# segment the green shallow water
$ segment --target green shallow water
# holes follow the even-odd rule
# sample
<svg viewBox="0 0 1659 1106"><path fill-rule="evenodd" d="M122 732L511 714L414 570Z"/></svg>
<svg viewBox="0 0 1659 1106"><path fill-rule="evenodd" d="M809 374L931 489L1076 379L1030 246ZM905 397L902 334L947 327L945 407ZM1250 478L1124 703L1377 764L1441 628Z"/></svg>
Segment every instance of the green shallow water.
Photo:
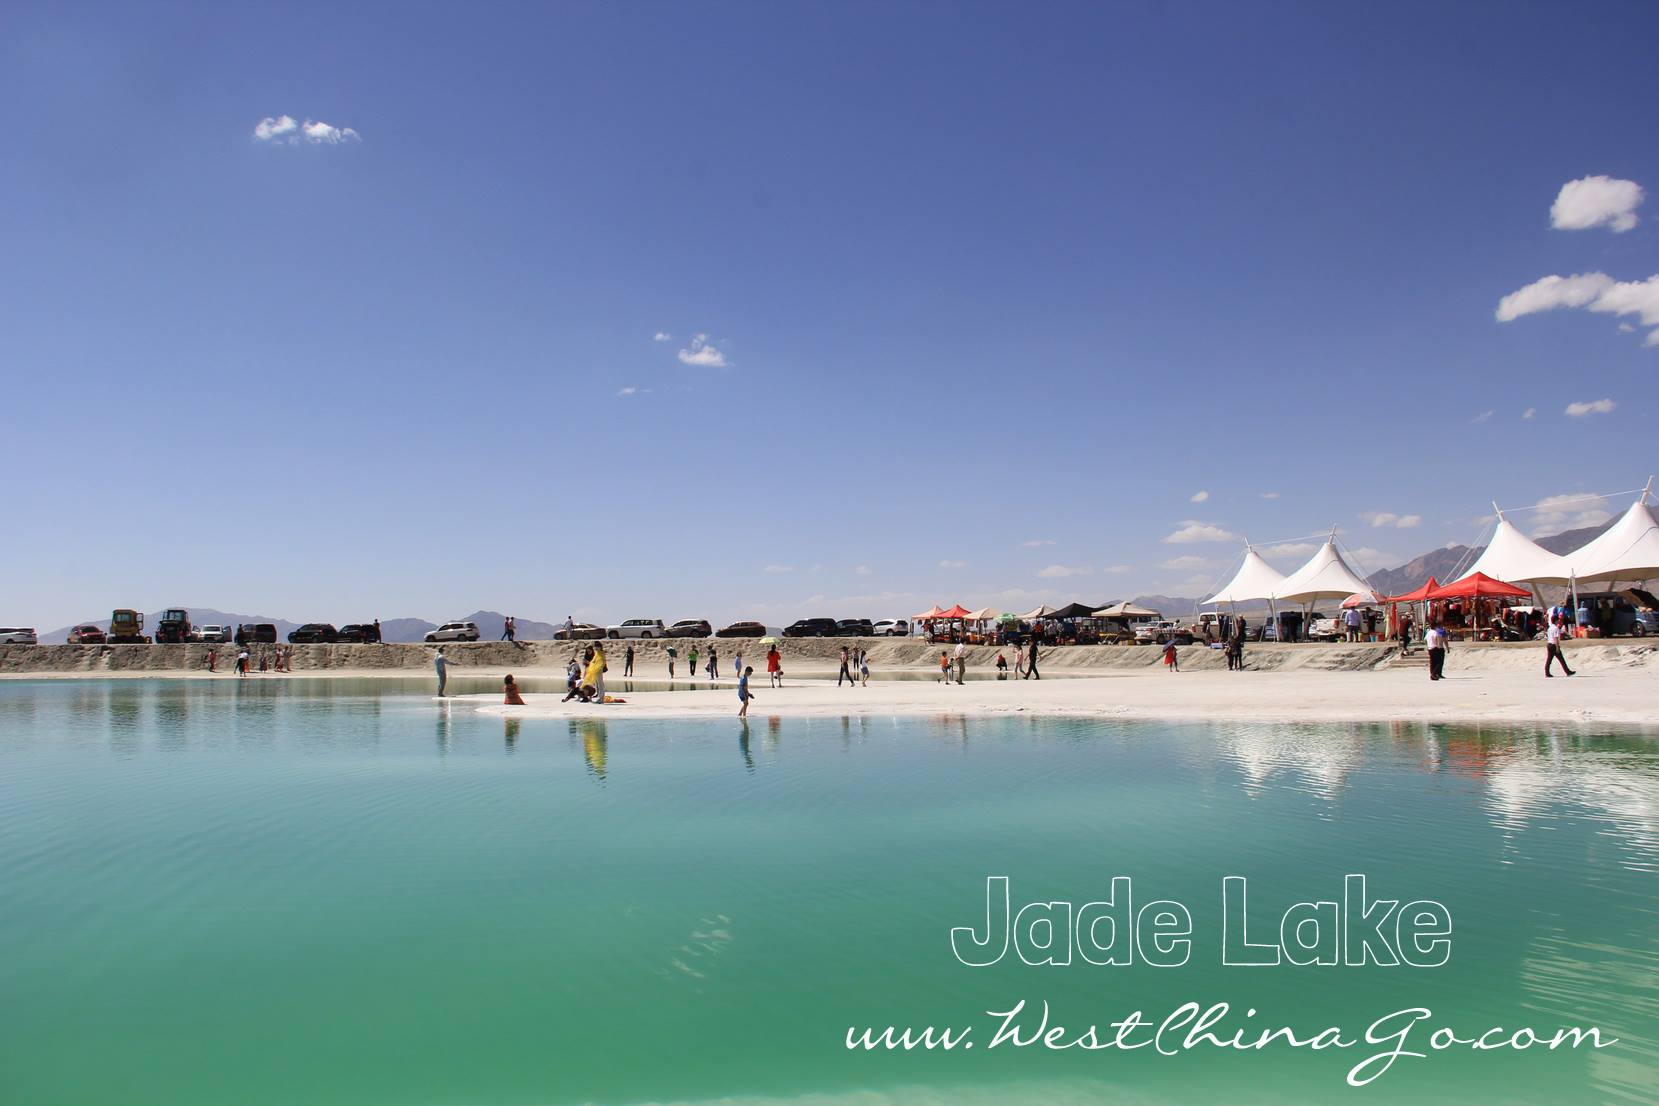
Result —
<svg viewBox="0 0 1659 1106"><path fill-rule="evenodd" d="M1659 744L1643 734L1505 728L1118 724L1098 721L913 719L698 721L512 722L431 701L429 685L297 680L0 682L0 1103L545 1105L590 1102L1000 1103L1653 1102L1659 1074ZM1343 1074L1369 1051L1058 1051L848 1052L849 1025L971 1025L988 1042L997 1011L1023 998L1070 1026L1224 1000L1272 1025L1362 1030L1374 1017L1412 1005L1433 1008L1429 1027L1598 1025L1621 1043L1603 1051L1444 1052L1404 1061L1366 1089L1348 1089ZM1453 959L1441 969L1220 967L1220 879L1247 875L1253 912L1339 895L1344 873L1365 872L1375 895L1444 901L1455 919ZM1185 968L964 966L950 952L949 929L982 919L987 875L1011 876L1016 901L1104 898L1112 875L1133 876L1137 901L1179 899L1193 910L1196 950Z"/></svg>

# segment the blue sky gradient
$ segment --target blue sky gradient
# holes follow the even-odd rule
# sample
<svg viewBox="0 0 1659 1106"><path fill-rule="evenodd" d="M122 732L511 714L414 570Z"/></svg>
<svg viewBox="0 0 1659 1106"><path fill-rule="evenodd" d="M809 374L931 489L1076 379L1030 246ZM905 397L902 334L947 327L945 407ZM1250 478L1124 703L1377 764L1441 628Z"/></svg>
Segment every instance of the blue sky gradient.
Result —
<svg viewBox="0 0 1659 1106"><path fill-rule="evenodd" d="M556 4L552 5L12 5L0 19L0 95L9 151L0 162L0 360L12 467L0 622L55 626L120 607L194 603L298 619L450 615L487 607L540 618L890 616L929 606L1197 593L1237 554L1238 541L1166 542L1189 521L1263 541L1337 527L1373 570L1446 542L1475 542L1493 497L1506 506L1638 486L1659 464L1651 399L1659 356L1639 318L1565 309L1497 322L1497 301L1544 275L1596 272L1640 282L1659 270L1659 200L1638 208L1634 229L1552 230L1550 208L1563 183L1597 173L1659 189L1659 6L1445 5ZM354 131L340 143L260 141L255 125L285 115ZM1536 514L1543 529L1578 522L1587 505ZM1614 409L1573 417L1566 406L1605 399Z"/></svg>

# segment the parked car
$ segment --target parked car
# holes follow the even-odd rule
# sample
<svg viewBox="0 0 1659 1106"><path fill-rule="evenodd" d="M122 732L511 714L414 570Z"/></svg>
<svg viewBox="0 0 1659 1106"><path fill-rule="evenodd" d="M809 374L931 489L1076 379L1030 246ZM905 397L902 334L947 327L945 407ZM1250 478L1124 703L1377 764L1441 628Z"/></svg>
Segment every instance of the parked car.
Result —
<svg viewBox="0 0 1659 1106"><path fill-rule="evenodd" d="M836 620L829 618L810 618L797 621L784 629L784 637L831 637L836 635L838 626Z"/></svg>
<svg viewBox="0 0 1659 1106"><path fill-rule="evenodd" d="M229 626L214 624L209 624L196 628L192 633L193 640L204 643L230 643L232 636L232 632Z"/></svg>
<svg viewBox="0 0 1659 1106"><path fill-rule="evenodd" d="M1320 618L1310 623L1307 633L1308 640L1333 642L1342 640L1346 637L1347 627L1341 618Z"/></svg>
<svg viewBox="0 0 1659 1106"><path fill-rule="evenodd" d="M240 624L234 636L235 643L239 645L258 644L275 644L279 638L275 624Z"/></svg>
<svg viewBox="0 0 1659 1106"><path fill-rule="evenodd" d="M843 619L836 622L835 636L850 637L868 637L874 634L872 621L868 619Z"/></svg>
<svg viewBox="0 0 1659 1106"><path fill-rule="evenodd" d="M1194 640L1191 631L1180 627L1176 621L1160 619L1148 621L1136 627L1134 633L1136 644L1166 644L1172 640L1179 645L1191 645Z"/></svg>
<svg viewBox="0 0 1659 1106"><path fill-rule="evenodd" d="M553 635L554 640L577 640L600 639L604 638L606 633L605 628L587 623L577 623L570 627L562 627L556 630Z"/></svg>
<svg viewBox="0 0 1659 1106"><path fill-rule="evenodd" d="M38 645L38 639L35 629L18 627L0 627L0 644Z"/></svg>
<svg viewBox="0 0 1659 1106"><path fill-rule="evenodd" d="M731 624L717 631L714 636L720 638L758 638L764 636L766 631L765 627L762 623L755 621L739 621Z"/></svg>
<svg viewBox="0 0 1659 1106"><path fill-rule="evenodd" d="M610 639L633 638L648 639L665 636L664 623L659 619L649 619L638 618L627 620L620 624L608 627L605 634Z"/></svg>
<svg viewBox="0 0 1659 1106"><path fill-rule="evenodd" d="M667 628L665 636L673 638L700 638L712 636L713 631L712 626L707 620L697 619L688 619L678 621Z"/></svg>
<svg viewBox="0 0 1659 1106"><path fill-rule="evenodd" d="M1645 636L1659 634L1659 601L1651 592L1638 588L1629 588L1616 591L1578 592L1578 600L1581 605L1588 603L1592 612L1591 625L1596 627L1605 635Z"/></svg>
<svg viewBox="0 0 1659 1106"><path fill-rule="evenodd" d="M444 624L423 636L426 643L448 642L475 642L480 640L480 630L474 622L452 621ZM597 626L589 629L598 630ZM602 632L594 636L602 636Z"/></svg>
<svg viewBox="0 0 1659 1106"><path fill-rule="evenodd" d="M164 610L158 619L155 634L155 642L161 644L190 642L192 629L188 610L180 608Z"/></svg>
<svg viewBox="0 0 1659 1106"><path fill-rule="evenodd" d="M85 624L73 628L68 635L68 644L106 644L107 636L103 630L94 624Z"/></svg>
<svg viewBox="0 0 1659 1106"><path fill-rule="evenodd" d="M357 643L364 644L379 643L381 639L380 631L377 625L373 623L365 624L348 624L340 628L336 640L341 643Z"/></svg>
<svg viewBox="0 0 1659 1106"><path fill-rule="evenodd" d="M312 624L303 625L288 634L288 642L296 644L304 643L311 644L326 644L338 642L338 632L335 627L330 624Z"/></svg>
<svg viewBox="0 0 1659 1106"><path fill-rule="evenodd" d="M907 620L901 619L884 619L876 621L873 625L873 636L910 636L910 626Z"/></svg>

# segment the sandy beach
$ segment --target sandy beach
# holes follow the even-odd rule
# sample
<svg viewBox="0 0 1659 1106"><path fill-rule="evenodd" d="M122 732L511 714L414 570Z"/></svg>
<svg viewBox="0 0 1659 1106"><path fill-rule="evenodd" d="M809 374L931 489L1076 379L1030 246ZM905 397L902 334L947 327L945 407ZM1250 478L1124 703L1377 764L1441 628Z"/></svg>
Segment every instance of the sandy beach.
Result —
<svg viewBox="0 0 1659 1106"><path fill-rule="evenodd" d="M834 686L839 640L790 641L785 648L786 687L772 690L761 672L752 679L751 717L1060 715L1110 718L1470 722L1562 722L1651 725L1659 718L1659 646L1637 640L1571 642L1567 652L1579 676L1542 678L1543 647L1532 643L1454 647L1443 682L1432 683L1421 665L1399 661L1390 645L1259 645L1247 651L1248 671L1228 673L1218 651L1195 646L1181 649L1181 672L1165 672L1158 649L1114 646L1055 648L1042 656L1049 680L970 680L959 687L925 679L875 680L861 689ZM227 670L235 648L218 647L219 672L205 671L205 645L136 647L0 647L0 679L236 679ZM498 693L451 696L455 706L526 718L716 717L736 714L735 678L712 690L625 691L618 644L612 641L610 690L627 698L626 704L561 703L558 695L528 693L525 707L503 707ZM430 676L432 646L296 646L294 674L254 673L250 680L277 681L310 678L406 678ZM571 642L450 644L446 649L455 679L504 676L561 680ZM940 649L914 639L869 642L873 672L930 674ZM657 682L667 675L663 641L635 642L637 678ZM997 650L980 646L969 651L969 673L990 673ZM762 651L750 642L746 661L761 668ZM678 641L680 675L685 673L688 644ZM723 641L717 644L728 669L734 650Z"/></svg>

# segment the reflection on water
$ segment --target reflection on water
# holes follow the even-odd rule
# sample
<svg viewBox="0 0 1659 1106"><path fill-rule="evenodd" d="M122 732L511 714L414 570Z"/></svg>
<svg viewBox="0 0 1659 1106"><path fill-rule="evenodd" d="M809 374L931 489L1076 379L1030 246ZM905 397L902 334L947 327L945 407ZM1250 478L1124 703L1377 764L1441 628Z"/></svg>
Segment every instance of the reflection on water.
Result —
<svg viewBox="0 0 1659 1106"><path fill-rule="evenodd" d="M1 973L8 1001L32 1012L0 1037L8 1101L167 1101L173 1106L310 1101L479 1103L779 1099L938 1102L963 1101L964 1067L909 1056L887 1064L851 1060L832 1043L851 1017L950 1019L1024 994L1050 998L1074 1018L1211 996L1247 999L1290 1020L1355 1019L1422 1003L1463 1027L1598 1023L1623 1042L1617 1051L1512 1063L1442 1058L1392 1080L1386 1101L1648 1102L1659 1073L1659 741L1643 732L1407 724L1155 724L1095 719L842 716L695 720L501 718L432 697L430 681L293 680L0 682ZM1248 874L1253 902L1282 905L1324 893L1350 871L1367 871L1380 893L1440 898L1454 909L1460 938L1447 969L1409 974L1225 973L1208 956L1178 973L963 972L940 943L988 872L1008 872L1033 895L1096 895L1120 871L1145 890L1191 903L1205 933L1221 875ZM1077 1102L1330 1102L1342 1094L1341 1073L1312 1060L1262 1058L1250 1081L1218 1060L1166 1065L1114 1058L1111 1084L1081 1082ZM1098 1063L1066 1055L985 1068L987 1087L1102 1078ZM431 1011L486 1008L488 1027L463 1033ZM65 1065L89 1037L110 1063ZM675 1041L642 1064L634 1041Z"/></svg>

